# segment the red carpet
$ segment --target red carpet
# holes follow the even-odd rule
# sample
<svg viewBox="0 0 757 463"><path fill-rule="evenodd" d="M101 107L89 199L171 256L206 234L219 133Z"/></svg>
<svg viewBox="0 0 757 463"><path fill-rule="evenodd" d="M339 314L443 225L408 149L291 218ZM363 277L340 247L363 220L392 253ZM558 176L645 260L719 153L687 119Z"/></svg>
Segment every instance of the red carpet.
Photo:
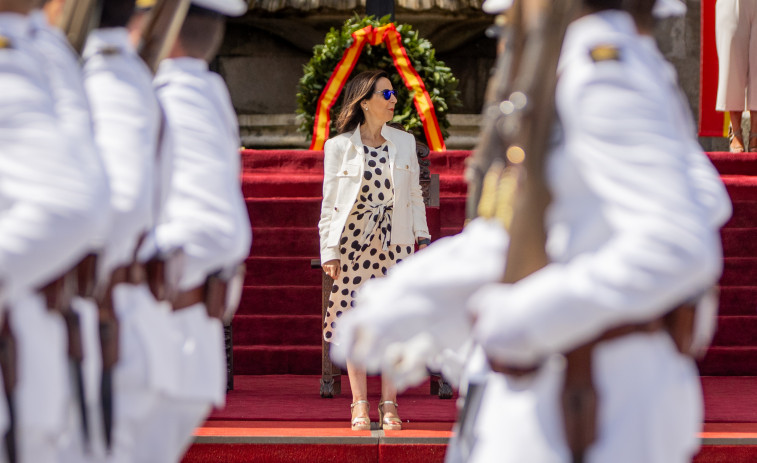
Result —
<svg viewBox="0 0 757 463"><path fill-rule="evenodd" d="M319 375L287 375L235 376L235 389L227 394L227 403L225 409L214 411L209 420L282 421L298 421L341 422L346 428L350 415L351 394L347 377L342 375L342 393L332 399L322 399L319 394ZM441 400L437 396L429 394L429 384L427 380L423 385L409 389L398 397L401 417L413 423L453 423L456 417L455 400ZM380 383L378 378L369 378L368 389L371 406L370 416L373 421L378 421L377 407L380 395Z"/></svg>
<svg viewBox="0 0 757 463"><path fill-rule="evenodd" d="M306 151L261 151L245 150L242 155L244 169L243 186L253 226L254 239L242 304L234 321L235 373L245 375L276 374L319 374L320 368L320 271L310 269L310 259L318 256L317 224L320 211L322 172L322 152ZM724 272L721 282L721 307L718 332L713 346L699 366L703 375L757 375L757 229L757 154L710 153L711 157L722 175L734 203L734 215L722 232L725 257ZM440 236L457 233L463 225L466 187L462 176L467 150L431 154L431 171L441 175Z"/></svg>
<svg viewBox="0 0 757 463"><path fill-rule="evenodd" d="M322 171L322 152L300 151L248 151L243 151L243 188L253 226L254 240L242 304L234 320L235 372L239 375L235 382L236 390L229 393L226 408L215 412L205 427L198 429L196 441L182 462L378 462L442 462L448 431L455 416L454 401L441 400L428 394L428 384L408 391L399 399L401 416L409 422L401 433L366 432L353 434L346 426L349 415L349 385L346 376L342 380L343 394L332 400L319 398L320 350L320 271L310 269L310 259L318 256L317 224L320 210ZM722 232L725 260L721 286L719 326L714 343L700 366L705 397L706 426L702 436L704 446L694 463L757 462L757 416L757 154L710 153L734 203L734 215ZM461 176L467 151L432 153L432 172L440 174L439 236L452 235L462 229L466 186ZM379 383L374 379L370 380L371 404L378 401ZM374 404L371 419L378 419Z"/></svg>

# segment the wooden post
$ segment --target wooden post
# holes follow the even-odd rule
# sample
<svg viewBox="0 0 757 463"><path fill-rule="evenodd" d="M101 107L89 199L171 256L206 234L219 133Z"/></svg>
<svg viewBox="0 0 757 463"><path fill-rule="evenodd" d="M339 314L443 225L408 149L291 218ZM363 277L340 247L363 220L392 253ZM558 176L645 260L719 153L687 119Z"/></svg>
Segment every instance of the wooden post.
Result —
<svg viewBox="0 0 757 463"><path fill-rule="evenodd" d="M320 381L320 394L322 398L330 398L341 393L341 369L337 366L333 364L330 358L330 344L321 337L322 347L322 375ZM320 259L311 259L311 268L320 270L322 275L322 314L321 321L325 320L331 289L333 285L333 281L321 268Z"/></svg>

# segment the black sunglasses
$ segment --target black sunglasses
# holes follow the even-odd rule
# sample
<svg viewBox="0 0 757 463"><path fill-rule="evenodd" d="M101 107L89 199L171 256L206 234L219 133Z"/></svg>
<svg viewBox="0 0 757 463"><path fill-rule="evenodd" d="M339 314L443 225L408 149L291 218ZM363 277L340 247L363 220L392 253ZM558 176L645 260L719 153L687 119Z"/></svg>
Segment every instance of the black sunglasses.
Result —
<svg viewBox="0 0 757 463"><path fill-rule="evenodd" d="M393 94L396 98L396 92L397 91L385 89L387 90L383 90L374 92L374 94L382 94L384 98L384 99L388 101L391 97Z"/></svg>

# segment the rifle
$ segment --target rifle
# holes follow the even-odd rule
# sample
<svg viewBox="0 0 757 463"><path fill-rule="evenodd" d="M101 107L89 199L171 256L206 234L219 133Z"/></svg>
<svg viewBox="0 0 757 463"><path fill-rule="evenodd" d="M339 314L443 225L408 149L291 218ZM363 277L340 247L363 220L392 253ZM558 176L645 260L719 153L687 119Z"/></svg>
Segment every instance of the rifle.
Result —
<svg viewBox="0 0 757 463"><path fill-rule="evenodd" d="M90 31L94 29L99 19L102 6L101 0L69 0L65 2L63 11L58 26L63 31L74 50L80 55Z"/></svg>
<svg viewBox="0 0 757 463"><path fill-rule="evenodd" d="M84 356L80 320L79 315L71 308L71 301L75 295L83 298L91 297L90 292L94 286L96 262L97 258L96 254L88 254L71 269L58 278L41 288L40 292L44 297L48 310L58 313L65 322L67 334L67 351L70 374L73 380L76 401L79 412L82 431L82 436L85 448L89 446L90 438L88 418L84 388L83 370L82 365Z"/></svg>
<svg viewBox="0 0 757 463"><path fill-rule="evenodd" d="M138 49L139 54L152 71L156 72L160 61L167 56L178 35L190 5L190 0L158 0L151 10L146 26L143 31Z"/></svg>
<svg viewBox="0 0 757 463"><path fill-rule="evenodd" d="M9 416L9 427L6 433L3 437L8 463L14 463L17 461L16 450L16 422L15 397L15 389L17 382L17 365L16 342L15 336L10 325L10 316L7 308L3 308L3 311L0 329L0 370L3 376L3 385Z"/></svg>
<svg viewBox="0 0 757 463"><path fill-rule="evenodd" d="M555 114L555 92L557 81L557 66L566 29L578 11L580 0L516 0L510 11L512 24L506 39L506 48L488 85L485 115L487 123L481 141L469 163L468 176L474 183L469 187L468 216L474 217L474 207L489 203L491 216L497 210L510 236L503 283L515 283L547 265L545 211L551 200L544 172ZM591 346L584 346L568 354L568 368L563 396L563 416L567 442L575 462L582 462L584 453L595 437L596 397L590 375L586 376L579 366L591 357ZM506 365L493 364L492 369L508 374L527 374L534 370L512 368ZM488 191L483 191L485 172L498 181L488 181Z"/></svg>

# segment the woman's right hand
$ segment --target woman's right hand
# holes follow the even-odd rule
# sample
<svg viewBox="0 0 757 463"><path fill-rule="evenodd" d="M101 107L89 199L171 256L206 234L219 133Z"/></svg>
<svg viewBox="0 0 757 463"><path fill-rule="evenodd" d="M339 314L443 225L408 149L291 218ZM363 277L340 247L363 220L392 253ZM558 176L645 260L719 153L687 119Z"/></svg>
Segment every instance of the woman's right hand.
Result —
<svg viewBox="0 0 757 463"><path fill-rule="evenodd" d="M339 260L337 259L332 259L322 265L323 270L327 275L333 279L337 279L340 273Z"/></svg>

